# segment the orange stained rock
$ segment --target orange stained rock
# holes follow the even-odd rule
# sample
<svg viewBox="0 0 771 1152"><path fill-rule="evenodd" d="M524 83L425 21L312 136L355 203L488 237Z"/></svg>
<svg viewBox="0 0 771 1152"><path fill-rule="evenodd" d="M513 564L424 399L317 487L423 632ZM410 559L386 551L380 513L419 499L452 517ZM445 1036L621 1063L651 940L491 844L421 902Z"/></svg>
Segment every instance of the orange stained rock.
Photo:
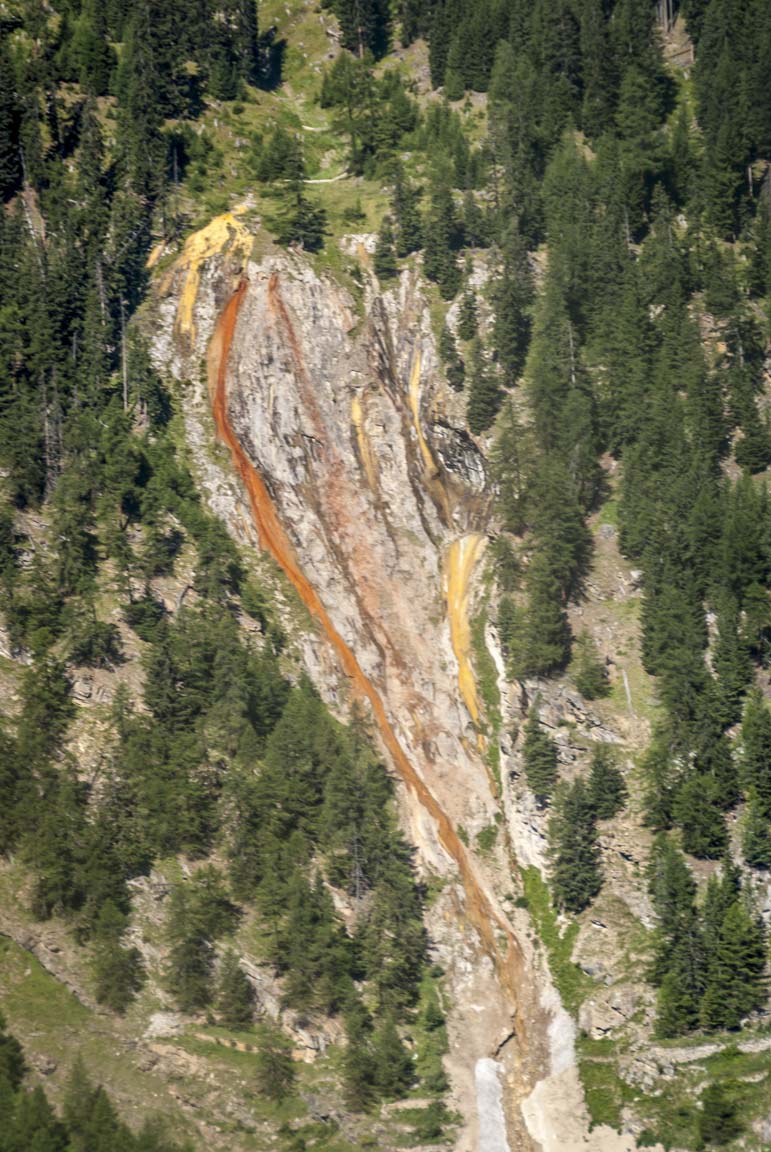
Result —
<svg viewBox="0 0 771 1152"><path fill-rule="evenodd" d="M369 442L364 424L364 416L362 398L358 393L352 397L351 406L351 417L355 431L360 459L366 474L370 489L375 493L377 484L377 473Z"/></svg>
<svg viewBox="0 0 771 1152"><path fill-rule="evenodd" d="M471 645L471 634L469 616L470 581L473 570L485 547L486 539L482 534L470 534L450 543L446 565L446 599L452 646L458 663L458 678L461 695L475 726L479 723L479 705L475 679L470 659ZM478 746L483 747L483 738L478 734Z"/></svg>
<svg viewBox="0 0 771 1152"><path fill-rule="evenodd" d="M182 251L162 284L162 291L167 291L174 273L182 271L185 277L177 309L177 329L180 334L189 338L191 344L195 343L196 331L194 319L194 308L200 284L201 266L209 259L230 245L233 251L245 259L250 253L253 242L253 236L238 217L244 209L236 208L231 212L227 212L214 218L210 223L187 238Z"/></svg>
<svg viewBox="0 0 771 1152"><path fill-rule="evenodd" d="M363 671L355 655L335 627L319 595L302 570L263 479L250 461L228 420L227 377L230 352L240 307L249 283L243 278L222 312L209 346L208 369L214 419L219 436L228 447L249 499L252 515L262 546L280 566L293 585L310 614L318 621L335 652L356 696L369 702L383 742L394 765L406 786L413 792L424 809L435 821L441 843L457 866L465 896L465 916L476 931L484 948L495 964L516 1018L517 965L520 955L519 946L508 924L494 907L477 873L476 867L445 811L412 765L395 732L378 691ZM296 357L302 362L296 338L283 306L276 311Z"/></svg>
<svg viewBox="0 0 771 1152"><path fill-rule="evenodd" d="M422 458L428 475L433 476L437 470L433 456L422 431L420 416L420 386L421 364L421 350L417 347L414 352L409 387L409 401Z"/></svg>

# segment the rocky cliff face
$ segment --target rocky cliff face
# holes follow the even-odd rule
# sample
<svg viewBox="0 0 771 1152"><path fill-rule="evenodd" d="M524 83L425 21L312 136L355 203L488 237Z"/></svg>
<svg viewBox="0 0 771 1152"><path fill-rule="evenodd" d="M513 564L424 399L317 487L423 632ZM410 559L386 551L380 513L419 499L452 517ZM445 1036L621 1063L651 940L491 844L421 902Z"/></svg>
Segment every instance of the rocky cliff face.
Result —
<svg viewBox="0 0 771 1152"><path fill-rule="evenodd" d="M462 426L458 403L442 379L426 304L416 270L406 271L393 289L382 294L363 266L364 298L357 301L330 276L319 274L305 256L270 250L259 260L245 258L251 239L238 217L228 216L192 238L164 283L156 355L181 378L192 378L185 401L187 431L210 502L235 533L268 551L287 575L313 618L314 629L304 646L309 671L329 700L341 710L360 700L402 785L401 810L422 871L442 879L441 895L431 908L429 929L452 994L450 1071L455 1104L464 1117L458 1148L583 1147L586 1121L572 1053L572 1027L530 945L525 913L515 908L512 847L504 837L485 854L469 848L478 833L494 824L500 806L486 764L469 653L469 607L484 548L491 501L484 460ZM208 403L212 401L217 433L230 449L233 470L211 455ZM503 1110L490 1086L490 1059L498 1060ZM595 1134L593 1147L615 1146L615 1136ZM207 356L207 381L196 367Z"/></svg>

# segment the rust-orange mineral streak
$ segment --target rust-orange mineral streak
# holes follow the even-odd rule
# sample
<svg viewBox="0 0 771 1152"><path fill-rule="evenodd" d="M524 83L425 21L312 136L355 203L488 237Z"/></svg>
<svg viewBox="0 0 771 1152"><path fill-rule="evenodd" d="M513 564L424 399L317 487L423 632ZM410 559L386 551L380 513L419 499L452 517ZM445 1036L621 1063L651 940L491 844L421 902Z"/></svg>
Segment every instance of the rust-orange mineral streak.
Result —
<svg viewBox="0 0 771 1152"><path fill-rule="evenodd" d="M441 843L457 864L466 897L466 914L495 964L512 1004L516 1005L516 970L519 948L510 928L492 906L476 875L471 859L444 810L415 771L396 736L379 693L364 673L352 651L336 629L318 594L301 569L265 484L236 437L228 416L226 383L230 351L239 312L249 281L243 277L219 318L208 351L208 370L214 418L219 436L228 447L249 497L253 519L262 545L281 567L295 588L305 606L321 625L357 695L369 701L384 744L405 785L415 793L424 808L436 822ZM504 935L506 945L502 947L495 933Z"/></svg>

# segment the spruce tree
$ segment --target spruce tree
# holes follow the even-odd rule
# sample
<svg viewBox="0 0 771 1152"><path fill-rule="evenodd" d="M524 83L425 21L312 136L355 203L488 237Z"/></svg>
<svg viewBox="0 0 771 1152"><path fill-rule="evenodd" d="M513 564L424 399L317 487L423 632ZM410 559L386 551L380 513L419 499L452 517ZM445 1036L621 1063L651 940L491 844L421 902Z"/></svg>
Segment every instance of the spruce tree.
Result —
<svg viewBox="0 0 771 1152"><path fill-rule="evenodd" d="M395 175L392 205L396 226L396 255L402 258L419 249L422 244L423 231L420 211L418 205L420 197L420 190L414 187L406 180L402 168L398 167Z"/></svg>
<svg viewBox="0 0 771 1152"><path fill-rule="evenodd" d="M448 383L454 391L463 391L465 376L465 365L459 354L452 332L445 322L441 332L438 347L439 355L444 365Z"/></svg>
<svg viewBox="0 0 771 1152"><path fill-rule="evenodd" d="M757 802L766 817L771 818L771 712L758 689L750 694L746 706L740 734L740 771L742 783L745 789L754 788L757 796Z"/></svg>
<svg viewBox="0 0 771 1152"><path fill-rule="evenodd" d="M721 924L709 968L707 985L701 1005L701 1025L709 1030L738 1028L743 1018L765 1000L764 972L766 961L766 947L765 932L761 922L750 913L742 899L737 899L727 910Z"/></svg>
<svg viewBox="0 0 771 1152"><path fill-rule="evenodd" d="M476 300L473 291L467 289L462 296L458 316L458 325L457 329L459 337L466 342L471 340L477 335L477 315Z"/></svg>
<svg viewBox="0 0 771 1152"><path fill-rule="evenodd" d="M588 782L589 794L594 807L597 819L610 819L623 810L627 796L627 791L623 776L616 763L612 750L606 744L599 744L593 752Z"/></svg>
<svg viewBox="0 0 771 1152"><path fill-rule="evenodd" d="M717 681L717 708L720 721L727 727L737 722L742 714L742 699L752 679L753 670L746 642L741 634L738 607L733 598L725 597L719 607L717 620L718 636L714 649L712 662Z"/></svg>
<svg viewBox="0 0 771 1152"><path fill-rule="evenodd" d="M398 265L396 259L394 244L394 235L390 216L386 215L383 219L378 235L374 256L373 265L375 273L380 280L391 280L398 274Z"/></svg>
<svg viewBox="0 0 771 1152"><path fill-rule="evenodd" d="M411 1058L399 1034L393 1012L387 1012L376 1028L373 1037L373 1051L375 1082L379 1093L386 1099L398 1099L406 1093L414 1079L414 1070Z"/></svg>
<svg viewBox="0 0 771 1152"><path fill-rule="evenodd" d="M95 995L98 1002L119 1013L124 1012L135 997L144 980L144 968L140 952L135 947L126 947L122 940L127 922L125 914L120 911L111 900L106 900L100 910L93 929L93 964L95 983Z"/></svg>
<svg viewBox="0 0 771 1152"><path fill-rule="evenodd" d="M22 176L19 133L21 116L13 68L7 45L7 41L4 36L0 41L0 199L5 202L15 193Z"/></svg>
<svg viewBox="0 0 771 1152"><path fill-rule="evenodd" d="M449 300L455 296L460 285L461 274L457 259L457 251L461 242L461 235L452 194L446 177L442 174L437 176L431 193L430 204L423 226L424 260L424 271L428 279L436 282L443 298Z"/></svg>
<svg viewBox="0 0 771 1152"><path fill-rule="evenodd" d="M291 1093L296 1079L289 1041L278 1025L264 1024L261 1028L257 1051L257 1083L260 1091L271 1100L282 1101Z"/></svg>
<svg viewBox="0 0 771 1152"><path fill-rule="evenodd" d="M703 935L694 917L667 955L665 971L661 980L657 997L655 1031L659 1037L668 1038L685 1034L699 1026L700 1012L706 977L706 966Z"/></svg>
<svg viewBox="0 0 771 1152"><path fill-rule="evenodd" d="M558 778L558 754L555 742L542 726L539 717L537 705L532 705L524 729L523 760L528 784L541 808L547 803L553 792Z"/></svg>
<svg viewBox="0 0 771 1152"><path fill-rule="evenodd" d="M469 369L469 378L467 408L467 420L470 431L475 435L479 435L491 426L500 407L502 399L502 394L496 379L493 367L487 362L479 337L475 337L472 344Z"/></svg>
<svg viewBox="0 0 771 1152"><path fill-rule="evenodd" d="M523 610L517 613L515 626L510 641L510 668L514 677L550 675L564 667L570 655L571 636L560 583L546 554L538 550L533 557L527 569L526 580L527 603Z"/></svg>
<svg viewBox="0 0 771 1152"><path fill-rule="evenodd" d="M550 876L553 895L557 906L575 914L581 913L599 892L602 886L602 875L596 829L596 818L592 798L584 781L578 777L559 797L555 813L550 823L549 834L551 863Z"/></svg>
<svg viewBox="0 0 771 1152"><path fill-rule="evenodd" d="M528 263L526 247L516 223L509 228L504 239L502 253L503 258L500 276L493 286L494 319L493 332L493 344L503 371L505 386L513 387L521 373L527 353L531 326L530 311L533 295L532 277Z"/></svg>
<svg viewBox="0 0 771 1152"><path fill-rule="evenodd" d="M655 837L648 868L648 885L657 919L656 930L655 952L650 971L650 979L660 985L670 966L671 958L680 944L694 939L698 932L698 918L695 903L696 885L690 870L682 854L668 835L660 833Z"/></svg>
<svg viewBox="0 0 771 1152"><path fill-rule="evenodd" d="M729 1144L742 1134L744 1126L740 1117L737 1103L730 1090L739 1088L731 1082L719 1082L707 1085L700 1097L701 1106L697 1123L699 1147L712 1146L723 1146Z"/></svg>
<svg viewBox="0 0 771 1152"><path fill-rule="evenodd" d="M351 1109L357 1112L366 1112L373 1106L377 1093L376 1083L377 1077L377 1068L371 1040L372 1023L368 1012L358 1000L354 1000L348 1007L345 1017L346 1046L343 1056L343 1083L346 1102Z"/></svg>
<svg viewBox="0 0 771 1152"><path fill-rule="evenodd" d="M213 965L213 956L210 942L196 918L189 892L185 886L177 886L172 893L167 929L170 946L166 974L167 986L180 1010L186 1012L195 1012L208 1005L211 999L211 981Z"/></svg>
<svg viewBox="0 0 771 1152"><path fill-rule="evenodd" d="M705 775L695 774L685 781L678 790L673 802L673 818L683 831L682 842L685 851L702 859L718 859L725 849L727 838L725 819L720 809L713 778Z"/></svg>
<svg viewBox="0 0 771 1152"><path fill-rule="evenodd" d="M217 981L215 1005L219 1021L226 1028L236 1030L249 1028L252 1022L254 1007L254 993L251 985L240 965L238 955L230 949L225 952L221 961Z"/></svg>
<svg viewBox="0 0 771 1152"><path fill-rule="evenodd" d="M750 787L742 827L742 854L748 867L766 870L771 868L771 823L759 801L756 789Z"/></svg>

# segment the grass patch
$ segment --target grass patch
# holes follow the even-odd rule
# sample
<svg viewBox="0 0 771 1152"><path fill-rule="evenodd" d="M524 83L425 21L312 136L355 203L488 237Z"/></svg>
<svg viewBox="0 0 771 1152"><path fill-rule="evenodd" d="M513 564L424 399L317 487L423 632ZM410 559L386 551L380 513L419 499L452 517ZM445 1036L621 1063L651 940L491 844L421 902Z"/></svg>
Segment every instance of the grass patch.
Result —
<svg viewBox="0 0 771 1152"><path fill-rule="evenodd" d="M487 853L491 851L495 844L497 838L498 830L497 824L493 823L482 829L476 836L476 844L479 850L483 853Z"/></svg>
<svg viewBox="0 0 771 1152"><path fill-rule="evenodd" d="M618 521L620 502L620 498L616 495L611 495L603 504L598 513L596 522L597 526L608 525L618 528Z"/></svg>
<svg viewBox="0 0 771 1152"><path fill-rule="evenodd" d="M574 1014L595 983L571 959L574 943L580 927L575 921L561 935L557 913L552 904L548 886L537 868L530 867L522 871L525 899L539 936L546 949L551 973L558 991L565 1007Z"/></svg>
<svg viewBox="0 0 771 1152"><path fill-rule="evenodd" d="M741 1147L759 1152L769 1146L751 1137L751 1122L767 1116L771 1074L771 1052L743 1053L733 1044L705 1059L678 1066L673 1077L662 1077L651 1094L635 1097L636 1110L646 1124L643 1147L659 1143L666 1148L699 1148L698 1132L699 1099L707 1082L721 1084L727 1096L734 1104L745 1129L744 1136L737 1142ZM698 1037L701 1044L710 1038Z"/></svg>
<svg viewBox="0 0 771 1152"><path fill-rule="evenodd" d="M44 968L32 954L25 951L8 938L0 936L0 964L3 1007L10 1021L22 1024L25 1030L33 1027L51 1035L60 1033L65 1037L68 1032L76 1033L87 1026L92 1019L92 1013L70 992ZM64 1055L69 1045L69 1039L62 1046L61 1035L55 1048Z"/></svg>
<svg viewBox="0 0 771 1152"><path fill-rule="evenodd" d="M607 1125L617 1130L621 1130L623 1105L632 1095L632 1090L618 1075L615 1062L615 1043L609 1038L595 1039L583 1035L577 1042L579 1069L592 1126Z"/></svg>

